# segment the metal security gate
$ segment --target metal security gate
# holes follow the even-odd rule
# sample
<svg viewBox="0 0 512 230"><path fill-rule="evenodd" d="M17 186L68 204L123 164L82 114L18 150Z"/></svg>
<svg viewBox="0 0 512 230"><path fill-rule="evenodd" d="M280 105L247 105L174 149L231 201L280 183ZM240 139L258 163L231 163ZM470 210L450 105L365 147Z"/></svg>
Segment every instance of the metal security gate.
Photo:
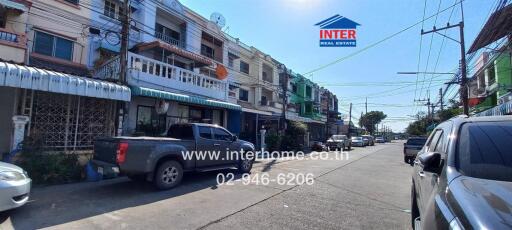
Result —
<svg viewBox="0 0 512 230"><path fill-rule="evenodd" d="M92 150L94 139L101 136L110 136L114 135L115 127L115 101L88 97L61 94L38 91L34 91L25 98L25 105L31 104L30 109L24 109L31 114L25 114L31 117L29 128L27 134L31 137L40 140L46 149L56 151L75 151Z"/></svg>

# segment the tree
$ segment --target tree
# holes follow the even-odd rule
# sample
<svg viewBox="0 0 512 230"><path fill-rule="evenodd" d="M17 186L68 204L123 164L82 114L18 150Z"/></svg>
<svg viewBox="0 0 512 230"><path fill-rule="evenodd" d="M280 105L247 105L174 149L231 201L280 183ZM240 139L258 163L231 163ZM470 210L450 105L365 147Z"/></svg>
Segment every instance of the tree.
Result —
<svg viewBox="0 0 512 230"><path fill-rule="evenodd" d="M452 99L451 101L450 99L450 105L448 108L437 112L440 122L446 121L447 120L458 115L462 114L462 110L460 107L460 102L457 101Z"/></svg>
<svg viewBox="0 0 512 230"><path fill-rule="evenodd" d="M381 111L371 111L367 113L362 115L359 120L359 124L360 126L365 128L371 135L373 135L375 131L375 126L378 124L388 116Z"/></svg>

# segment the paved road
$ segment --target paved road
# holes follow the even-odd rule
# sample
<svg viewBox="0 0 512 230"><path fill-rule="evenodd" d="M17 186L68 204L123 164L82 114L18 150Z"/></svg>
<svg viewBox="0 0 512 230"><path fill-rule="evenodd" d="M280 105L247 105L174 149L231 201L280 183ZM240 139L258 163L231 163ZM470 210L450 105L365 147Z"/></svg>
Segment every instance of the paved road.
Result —
<svg viewBox="0 0 512 230"><path fill-rule="evenodd" d="M320 159L263 161L256 164L251 177L265 174L274 181L280 173L306 174L311 172L314 176L313 185L285 185L272 181L265 185L260 184L256 186L256 180L246 186L237 174L233 185L217 184L216 180L218 172L186 175L182 186L168 191L157 191L150 185L137 183L124 178L98 182L71 184L34 189L31 202L20 208L3 214L1 229L28 229L41 228L64 229L124 229L268 229L409 229L409 201L411 168L402 162L402 143L388 143L371 147L357 148L343 155L334 152L328 153L329 161ZM320 158L320 153L313 153L311 158ZM229 170L222 173L234 172Z"/></svg>

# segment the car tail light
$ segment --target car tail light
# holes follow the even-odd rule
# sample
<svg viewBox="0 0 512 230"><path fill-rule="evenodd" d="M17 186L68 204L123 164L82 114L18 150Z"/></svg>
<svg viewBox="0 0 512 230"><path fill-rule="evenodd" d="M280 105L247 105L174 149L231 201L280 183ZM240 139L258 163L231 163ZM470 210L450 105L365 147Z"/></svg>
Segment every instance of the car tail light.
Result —
<svg viewBox="0 0 512 230"><path fill-rule="evenodd" d="M406 148L404 146L403 153L406 154Z"/></svg>
<svg viewBox="0 0 512 230"><path fill-rule="evenodd" d="M118 148L116 153L116 161L119 165L120 164L124 163L126 159L126 155L128 147L128 143L122 142L118 144Z"/></svg>

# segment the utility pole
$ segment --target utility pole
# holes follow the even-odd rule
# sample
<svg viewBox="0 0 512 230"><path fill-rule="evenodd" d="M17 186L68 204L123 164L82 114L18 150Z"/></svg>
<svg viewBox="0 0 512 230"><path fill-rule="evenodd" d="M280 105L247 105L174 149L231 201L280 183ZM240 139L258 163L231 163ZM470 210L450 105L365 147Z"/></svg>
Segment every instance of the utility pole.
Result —
<svg viewBox="0 0 512 230"><path fill-rule="evenodd" d="M122 8L119 17L120 15L120 19L122 26L121 30L121 34L120 61L120 75L119 79L122 84L127 84L127 77L126 79L127 71L127 65L128 43L129 39L130 19L130 15L129 17L130 10L129 1L131 0L124 0L122 4Z"/></svg>
<svg viewBox="0 0 512 230"><path fill-rule="evenodd" d="M129 0L124 0L121 7L119 14L120 19L122 27L121 30L121 35L119 61L120 68L118 81L123 85L127 85L127 66L128 46L129 36L130 22L130 17L129 15L130 11ZM117 135L122 135L128 122L124 122L129 108L128 103L124 102L118 102L117 106L118 110L117 127Z"/></svg>
<svg viewBox="0 0 512 230"><path fill-rule="evenodd" d="M365 112L368 113L367 99L367 98L366 96L365 105Z"/></svg>
<svg viewBox="0 0 512 230"><path fill-rule="evenodd" d="M439 90L440 106L440 110L442 111L444 110L443 99L443 95L444 97L443 93L443 89L441 87Z"/></svg>
<svg viewBox="0 0 512 230"><path fill-rule="evenodd" d="M468 97L467 80L467 70L465 45L464 36L464 15L462 1L460 3L461 8L462 20L457 24L451 26L448 22L446 27L438 28L434 26L432 30L428 31L421 31L421 35L432 33L436 33L460 44L460 53L461 57L460 64L461 71L460 86L460 99L463 106L463 112L465 115L469 115ZM460 42L457 40L445 35L438 32L439 31L448 29L456 27L460 28L459 29Z"/></svg>
<svg viewBox="0 0 512 230"><path fill-rule="evenodd" d="M283 77L282 85L283 101L283 108L282 113L283 125L282 127L283 135L287 128L286 115L288 98L287 94L288 88L288 71L286 66L284 65L282 65L282 70L284 70L282 75Z"/></svg>
<svg viewBox="0 0 512 230"><path fill-rule="evenodd" d="M352 113L352 103L350 103L349 108L349 117L348 132L348 136L349 138L351 133L351 129Z"/></svg>

